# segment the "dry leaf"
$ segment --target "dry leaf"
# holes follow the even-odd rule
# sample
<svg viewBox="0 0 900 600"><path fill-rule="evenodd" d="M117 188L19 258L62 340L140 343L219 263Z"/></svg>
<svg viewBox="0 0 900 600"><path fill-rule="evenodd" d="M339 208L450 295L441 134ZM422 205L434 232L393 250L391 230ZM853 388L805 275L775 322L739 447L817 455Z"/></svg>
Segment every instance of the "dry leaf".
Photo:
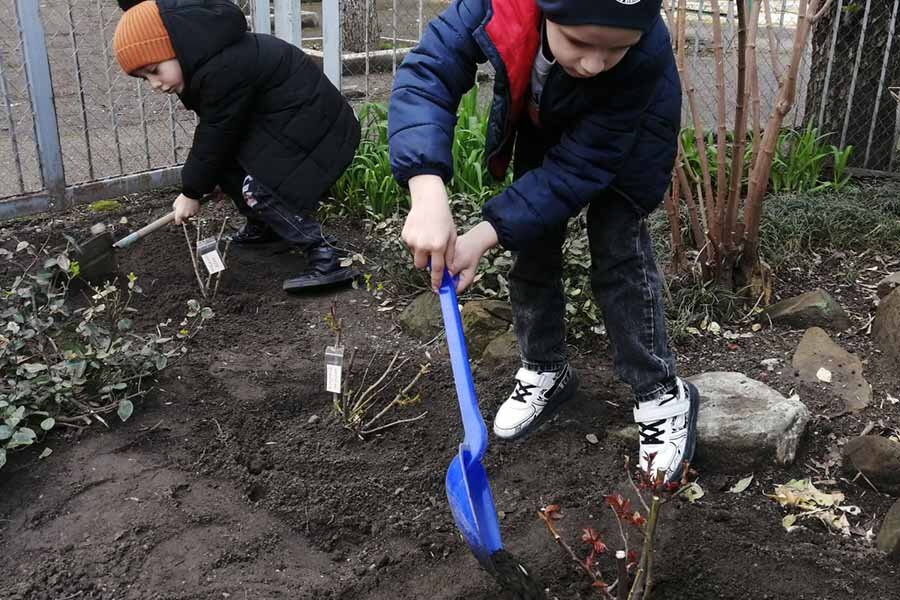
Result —
<svg viewBox="0 0 900 600"><path fill-rule="evenodd" d="M705 495L705 493L701 486L695 482L690 482L684 489L682 494L688 501L692 503L701 498Z"/></svg>
<svg viewBox="0 0 900 600"><path fill-rule="evenodd" d="M790 514L785 516L782 520L782 524L787 532L791 532L800 527L795 525L797 518L797 516L793 514Z"/></svg>
<svg viewBox="0 0 900 600"><path fill-rule="evenodd" d="M739 494L747 489L753 480L754 476L752 475L742 479L738 482L730 489L728 491L731 493Z"/></svg>
<svg viewBox="0 0 900 600"><path fill-rule="evenodd" d="M802 480L792 480L782 485L776 486L774 494L767 494L767 496L775 500L784 507L795 507L805 510L815 510L819 508L830 508L844 501L844 495L840 492L827 493L817 489L808 478Z"/></svg>

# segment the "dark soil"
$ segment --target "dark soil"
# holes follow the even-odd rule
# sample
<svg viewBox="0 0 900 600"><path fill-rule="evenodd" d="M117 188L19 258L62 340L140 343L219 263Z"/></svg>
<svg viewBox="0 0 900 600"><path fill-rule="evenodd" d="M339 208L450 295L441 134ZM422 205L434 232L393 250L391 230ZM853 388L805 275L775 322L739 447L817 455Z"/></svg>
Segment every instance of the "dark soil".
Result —
<svg viewBox="0 0 900 600"><path fill-rule="evenodd" d="M141 404L129 422L66 437L57 431L35 450L16 454L0 475L0 599L225 599L229 598L492 599L513 598L482 570L455 529L444 493L444 474L462 436L453 384L442 339L427 345L404 336L395 323L400 309L384 310L383 300L362 289L299 297L284 296L280 281L300 268L301 258L285 249L231 250L231 263L213 307L217 315L194 340L189 354L164 371L157 392ZM815 416L795 466L760 468L746 493L726 492L743 474L717 473L696 465L705 496L694 504L677 500L667 505L659 527L655 598L673 600L895 598L900 584L896 565L886 561L861 534L844 538L812 523L789 534L781 526L782 508L764 495L791 478L831 479L863 513L851 519L857 534L878 526L892 500L842 473L830 458L842 441L873 423L877 430L898 425L900 407L885 401L887 392L900 397L898 376L873 353L865 327L874 308L870 288L884 271L864 271L854 281L843 281L839 257L793 271L777 283L779 295L821 287L831 292L851 311L855 330L837 341L862 356L876 399L863 413L835 417L842 405L826 391L798 384L788 364L802 332L765 328L749 338L695 337L676 345L682 372L739 371L764 381L786 395L796 390ZM580 553L582 527L595 527L612 548L619 548L618 530L602 496L628 490L621 458L633 450L610 434L632 422L628 390L613 376L607 340L599 338L572 352L582 383L578 396L554 420L522 441L504 444L492 437L485 461L498 511L505 546L547 589L548 598L592 598L588 583L553 541L535 511L552 502L564 507L559 529ZM411 418L427 410L427 417L362 441L341 427L333 416L331 395L324 390L324 350L334 339L324 320L333 302L344 321L346 344L357 347L357 362L380 374L395 351L410 359L399 380L409 380L423 361L434 366L420 387L421 403L399 409L396 418ZM183 315L187 300L199 296L180 230L171 227L119 256L122 272L135 271L146 293L138 319L143 327ZM476 386L487 422L508 392L514 365L496 372L475 369ZM171 198L151 195L130 200L124 210L133 226L162 211ZM40 242L51 222L46 219L8 227L7 232ZM358 225L340 222L330 228L363 253L367 244ZM53 228L83 235L92 218L75 213L53 223ZM781 357L784 367L769 373L760 360ZM37 459L44 445L55 450L47 460ZM880 266L870 255L864 266Z"/></svg>

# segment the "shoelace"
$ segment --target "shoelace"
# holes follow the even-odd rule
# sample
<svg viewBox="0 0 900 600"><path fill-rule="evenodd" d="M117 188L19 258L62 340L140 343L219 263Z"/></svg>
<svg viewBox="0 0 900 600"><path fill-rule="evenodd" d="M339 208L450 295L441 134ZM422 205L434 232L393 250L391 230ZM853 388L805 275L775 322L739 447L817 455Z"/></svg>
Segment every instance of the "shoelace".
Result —
<svg viewBox="0 0 900 600"><path fill-rule="evenodd" d="M515 400L524 403L528 402L527 401L528 392L538 386L528 384L521 381L517 381L517 385L511 397Z"/></svg>
<svg viewBox="0 0 900 600"><path fill-rule="evenodd" d="M666 419L659 420L645 423L638 423L640 436L641 436L641 443L645 445L656 444L662 444L663 442L659 437L663 435L664 431L660 426L666 422Z"/></svg>

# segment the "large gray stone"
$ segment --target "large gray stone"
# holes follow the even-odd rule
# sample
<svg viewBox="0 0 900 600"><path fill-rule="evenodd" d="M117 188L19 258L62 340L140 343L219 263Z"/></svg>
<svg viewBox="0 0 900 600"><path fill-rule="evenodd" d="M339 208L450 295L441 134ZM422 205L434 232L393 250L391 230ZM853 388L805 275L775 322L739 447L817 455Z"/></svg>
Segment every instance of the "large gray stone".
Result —
<svg viewBox="0 0 900 600"><path fill-rule="evenodd" d="M424 340L429 340L439 333L443 327L442 315L438 295L429 291L419 295L404 309L400 316L399 321L402 330L409 335Z"/></svg>
<svg viewBox="0 0 900 600"><path fill-rule="evenodd" d="M698 427L698 457L701 469L710 468L723 472L742 472L765 463L791 464L793 460L810 416L807 407L795 398L786 398L765 384L735 372L707 372L688 379L698 387L701 398Z"/></svg>
<svg viewBox="0 0 900 600"><path fill-rule="evenodd" d="M900 286L900 272L896 272L886 277L878 283L876 292L879 298L884 298L889 295L892 291Z"/></svg>
<svg viewBox="0 0 900 600"><path fill-rule="evenodd" d="M881 492L897 495L900 494L900 443L885 437L874 435L867 435L851 439L843 448L844 465L853 473L861 472Z"/></svg>
<svg viewBox="0 0 900 600"><path fill-rule="evenodd" d="M863 378L863 364L857 356L848 352L836 344L822 328L814 327L806 331L793 356L792 366L797 377L808 384L819 386L828 386L832 393L844 402L844 408L849 411L857 411L863 409L872 401L872 386ZM823 382L818 375L819 371L824 368L831 373L831 382Z"/></svg>
<svg viewBox="0 0 900 600"><path fill-rule="evenodd" d="M872 335L876 345L888 359L900 366L900 288L897 288L880 302L872 328Z"/></svg>
<svg viewBox="0 0 900 600"><path fill-rule="evenodd" d="M499 367L517 365L520 360L519 350L515 334L511 331L508 331L491 340L480 357L480 366L485 369L492 370Z"/></svg>
<svg viewBox="0 0 900 600"><path fill-rule="evenodd" d="M816 326L835 329L847 329L850 325L849 318L842 307L825 291L820 288L777 303L766 309L765 313L773 322L800 329Z"/></svg>
<svg viewBox="0 0 900 600"><path fill-rule="evenodd" d="M882 524L876 539L876 544L879 550L888 554L889 558L900 561L900 500L898 500L888 512Z"/></svg>
<svg viewBox="0 0 900 600"><path fill-rule="evenodd" d="M494 305L497 301L469 301L462 307L461 317L469 353L473 357L481 356L490 342L495 338L509 329L510 321L495 314L497 309Z"/></svg>

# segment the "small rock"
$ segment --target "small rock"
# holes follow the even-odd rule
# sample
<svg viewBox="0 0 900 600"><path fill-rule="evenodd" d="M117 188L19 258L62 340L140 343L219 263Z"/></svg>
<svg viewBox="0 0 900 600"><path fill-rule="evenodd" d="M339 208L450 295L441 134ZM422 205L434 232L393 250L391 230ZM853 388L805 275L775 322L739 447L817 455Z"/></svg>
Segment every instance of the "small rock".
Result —
<svg viewBox="0 0 900 600"><path fill-rule="evenodd" d="M882 299L888 296L892 291L900 286L900 272L896 272L886 277L878 283L876 291L878 297Z"/></svg>
<svg viewBox="0 0 900 600"><path fill-rule="evenodd" d="M344 85L341 89L341 93L349 100L355 100L362 99L366 98L366 91L358 86L350 85Z"/></svg>
<svg viewBox="0 0 900 600"><path fill-rule="evenodd" d="M301 11L301 27L306 28L310 28L315 29L319 28L320 24L318 13L313 11Z"/></svg>
<svg viewBox="0 0 900 600"><path fill-rule="evenodd" d="M882 524L876 539L876 545L879 550L888 554L889 558L900 561L900 500L898 500L888 512Z"/></svg>
<svg viewBox="0 0 900 600"><path fill-rule="evenodd" d="M777 366L781 363L781 358L770 358L762 360L760 364L766 368L768 372L773 372Z"/></svg>
<svg viewBox="0 0 900 600"><path fill-rule="evenodd" d="M264 469L264 461L259 457L255 457L248 463L248 470L250 474L256 475L261 473Z"/></svg>
<svg viewBox="0 0 900 600"><path fill-rule="evenodd" d="M517 339L513 331L506 331L490 341L481 356L480 361L480 367L492 370L502 366L518 363L520 358Z"/></svg>
<svg viewBox="0 0 900 600"><path fill-rule="evenodd" d="M461 311L461 318L469 352L474 357L481 356L486 348L493 339L508 330L510 322L493 314L488 308L492 306L486 303L493 301L470 301L464 305Z"/></svg>
<svg viewBox="0 0 900 600"><path fill-rule="evenodd" d="M699 389L701 397L698 425L697 452L705 467L711 467L725 473L745 472L758 465L773 461L783 465L792 463L810 416L807 407L796 398L786 398L766 385L740 373L730 372L709 372L688 379Z"/></svg>
<svg viewBox="0 0 900 600"><path fill-rule="evenodd" d="M862 472L879 491L896 495L900 494L900 443L887 438L875 435L867 435L851 439L843 448L843 454L846 466L850 467L851 472Z"/></svg>
<svg viewBox="0 0 900 600"><path fill-rule="evenodd" d="M769 307L764 314L774 322L796 328L801 329L817 326L842 330L850 326L849 318L842 307L825 291L821 289L817 289L782 301Z"/></svg>
<svg viewBox="0 0 900 600"><path fill-rule="evenodd" d="M857 356L846 351L831 340L828 334L822 328L814 327L806 331L793 356L792 367L800 380L813 385L820 385L823 381L830 384L829 388L833 394L843 400L846 410L857 411L866 407L872 400L872 386L863 378L863 364Z"/></svg>
<svg viewBox="0 0 900 600"><path fill-rule="evenodd" d="M439 297L435 293L428 291L419 295L404 309L400 316L399 321L402 330L410 336L424 340L429 340L439 333L443 323Z"/></svg>
<svg viewBox="0 0 900 600"><path fill-rule="evenodd" d="M314 414L309 417L309 418L307 422L308 424L312 425L316 423L320 420L320 416Z"/></svg>
<svg viewBox="0 0 900 600"><path fill-rule="evenodd" d="M872 336L876 345L890 361L900 366L900 287L885 297L879 305L872 327Z"/></svg>
<svg viewBox="0 0 900 600"><path fill-rule="evenodd" d="M599 439L598 438L595 434L591 433L586 435L586 440L589 444L595 445L599 443Z"/></svg>

